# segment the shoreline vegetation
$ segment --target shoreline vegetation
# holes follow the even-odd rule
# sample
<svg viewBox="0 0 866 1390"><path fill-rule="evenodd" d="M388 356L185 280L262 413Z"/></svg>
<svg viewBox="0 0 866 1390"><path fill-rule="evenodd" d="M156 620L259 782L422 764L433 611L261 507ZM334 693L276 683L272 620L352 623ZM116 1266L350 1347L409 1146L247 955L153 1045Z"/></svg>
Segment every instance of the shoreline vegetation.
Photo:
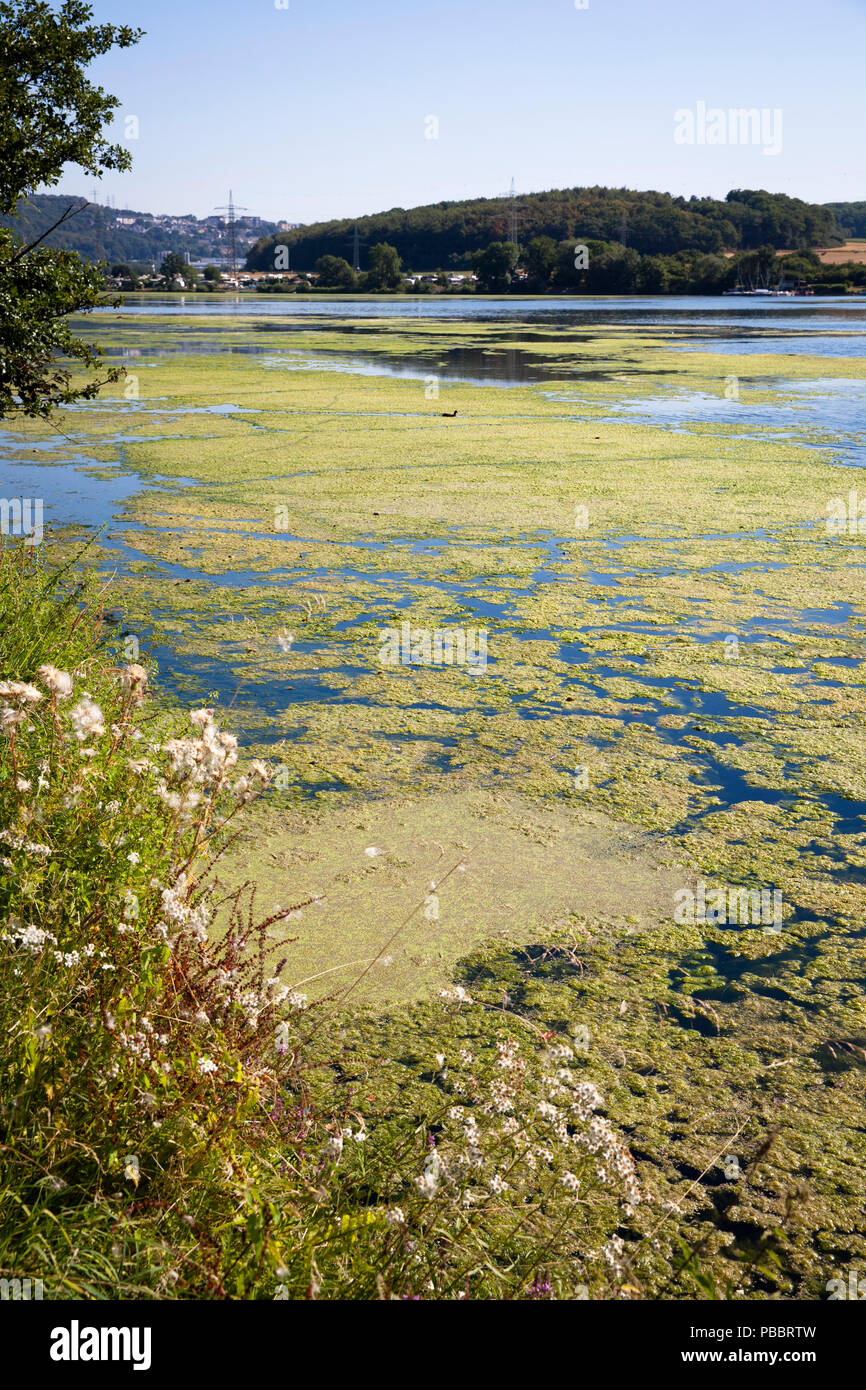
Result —
<svg viewBox="0 0 866 1390"><path fill-rule="evenodd" d="M55 570L8 543L0 551L0 689L4 752L0 957L2 1194L0 1267L43 1282L49 1297L434 1298L600 1297L621 1281L626 1261L619 1225L636 1218L644 1200L629 1151L602 1112L603 1096L573 1065L576 1045L450 985L404 1031L415 1059L360 1057L353 1077L343 1007L352 986L314 1003L291 984L291 947L269 975L268 929L301 914L305 901L255 919L253 884L225 891L217 872L235 817L264 793L272 772L257 758L242 768L234 736L216 728L211 709L192 710L189 723L151 709L146 666L119 662L103 605L107 594L74 563Z"/></svg>

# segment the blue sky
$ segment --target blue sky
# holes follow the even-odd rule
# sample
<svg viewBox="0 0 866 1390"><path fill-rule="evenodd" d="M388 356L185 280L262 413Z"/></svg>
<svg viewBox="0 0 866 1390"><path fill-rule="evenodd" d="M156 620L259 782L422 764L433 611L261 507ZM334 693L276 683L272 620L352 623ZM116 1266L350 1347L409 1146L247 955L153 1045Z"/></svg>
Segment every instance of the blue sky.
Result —
<svg viewBox="0 0 866 1390"><path fill-rule="evenodd" d="M866 199L864 147L866 0L724 0L589 0L585 10L566 0L287 0L177 0L93 0L97 19L140 25L147 33L137 48L109 55L91 68L92 77L122 100L116 136L128 115L138 117L139 137L128 142L135 161L131 174L105 176L98 196L143 211L206 215L233 190L236 201L262 217L303 222L504 192L513 178L519 191L598 184L722 197L732 187L762 187L816 201ZM781 152L765 155L761 144L676 144L674 112L696 111L700 101L708 108L752 107L781 112ZM91 195L94 181L70 169L59 191Z"/></svg>

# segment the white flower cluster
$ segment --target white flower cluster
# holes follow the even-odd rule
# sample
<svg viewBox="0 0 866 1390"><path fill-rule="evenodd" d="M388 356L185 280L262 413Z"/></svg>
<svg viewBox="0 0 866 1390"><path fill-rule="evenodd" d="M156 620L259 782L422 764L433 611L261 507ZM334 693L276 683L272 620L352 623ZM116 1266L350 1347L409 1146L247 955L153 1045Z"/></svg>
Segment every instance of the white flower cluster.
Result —
<svg viewBox="0 0 866 1390"><path fill-rule="evenodd" d="M208 928L211 918L210 910L206 902L200 902L194 909L186 901L189 891L189 884L185 873L181 873L173 886L161 890L162 910L169 922L178 926L201 944L206 944L208 937ZM167 935L167 931L160 934Z"/></svg>
<svg viewBox="0 0 866 1390"><path fill-rule="evenodd" d="M530 1087L527 1067L520 1055L520 1043L501 1034L497 1039L493 1075L482 1085L473 1076L453 1077L454 1088L469 1099L469 1104L451 1104L446 1118L457 1127L457 1134L439 1137L437 1149L429 1153L415 1184L422 1196L431 1201L445 1181L462 1207L475 1206L513 1187L512 1172L534 1171L540 1162L559 1170L558 1182L570 1193L578 1194L584 1180L568 1160L578 1146L596 1157L596 1175L604 1184L617 1177L622 1185L625 1210L628 1215L641 1199L633 1158L606 1120L596 1114L604 1099L592 1081L575 1081L570 1068L555 1064L571 1060L574 1054L566 1043L547 1048L540 1056L556 1068L555 1073L540 1075L540 1097L537 1083ZM457 1055L465 1068L477 1065L476 1057L464 1046ZM442 1057L441 1078L449 1075Z"/></svg>
<svg viewBox="0 0 866 1390"><path fill-rule="evenodd" d="M52 851L49 846L33 842L20 835L8 830L2 830L0 834L0 841L17 850L23 850L28 853L47 858L51 855Z"/></svg>
<svg viewBox="0 0 866 1390"><path fill-rule="evenodd" d="M49 664L44 664L38 668L38 672L49 691L59 699L65 699L71 695L73 687L73 680L71 675Z"/></svg>
<svg viewBox="0 0 866 1390"><path fill-rule="evenodd" d="M33 954L39 954L47 941L56 946L57 937L49 931L32 925L23 926L19 920L12 918L9 923L11 929L8 934L9 938L25 947Z"/></svg>
<svg viewBox="0 0 866 1390"><path fill-rule="evenodd" d="M623 1184L626 1193L627 1209L631 1209L642 1200L633 1159L629 1151L621 1142L607 1121L595 1115L589 1123L588 1132L575 1135L575 1142L584 1146L594 1155L603 1158ZM597 1172L600 1179L605 1182L609 1176L605 1167L597 1164Z"/></svg>
<svg viewBox="0 0 866 1390"><path fill-rule="evenodd" d="M104 717L101 708L87 695L70 711L70 719L75 737L79 742L84 743L90 736L101 737L105 732Z"/></svg>
<svg viewBox="0 0 866 1390"><path fill-rule="evenodd" d="M5 732L10 732L26 721L25 706L38 703L43 699L42 693L33 686L25 682L15 681L0 681L0 695L3 699L0 709L0 728Z"/></svg>

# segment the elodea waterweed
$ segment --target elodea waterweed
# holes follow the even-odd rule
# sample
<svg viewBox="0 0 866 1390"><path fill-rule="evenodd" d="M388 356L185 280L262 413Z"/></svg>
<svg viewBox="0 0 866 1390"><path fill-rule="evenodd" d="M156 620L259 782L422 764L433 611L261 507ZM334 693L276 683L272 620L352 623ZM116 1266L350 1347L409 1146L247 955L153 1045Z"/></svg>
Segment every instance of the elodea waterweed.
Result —
<svg viewBox="0 0 866 1390"><path fill-rule="evenodd" d="M638 1221L644 1208L631 1157L618 1137L592 1080L576 1072L574 1053L524 1020L507 1034L498 1015L457 985L428 1007L415 1036L416 1065L380 1049L374 1019L344 1068L347 1013L303 996L284 936L276 953L271 928L308 905L296 902L257 919L254 884L229 891L219 883L219 856L245 807L268 786L270 769L257 759L242 767L237 742L208 707L176 716L154 705L146 665L114 661L100 612L72 571L49 572L35 550L0 551L0 1267L42 1281L50 1298L162 1297L271 1298L581 1297L620 1287L623 1224Z"/></svg>

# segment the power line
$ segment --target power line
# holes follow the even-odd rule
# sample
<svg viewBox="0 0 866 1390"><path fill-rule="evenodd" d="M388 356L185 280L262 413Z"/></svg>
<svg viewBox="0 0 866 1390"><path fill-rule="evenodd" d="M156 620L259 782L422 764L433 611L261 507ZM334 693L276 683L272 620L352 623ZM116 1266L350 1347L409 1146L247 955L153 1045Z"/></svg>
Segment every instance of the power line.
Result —
<svg viewBox="0 0 866 1390"><path fill-rule="evenodd" d="M525 209L518 205L515 181L512 176L509 190L499 196L509 199L509 240L513 243L517 243L519 224L520 219L525 216Z"/></svg>
<svg viewBox="0 0 866 1390"><path fill-rule="evenodd" d="M359 230L356 223L353 230L352 244L353 250L353 256L352 267L356 274L360 271L360 246L368 247L368 243L359 241Z"/></svg>
<svg viewBox="0 0 866 1390"><path fill-rule="evenodd" d="M249 209L233 203L232 191L230 188L228 204L216 207L216 211L226 212L227 217L223 219L227 226L229 239L230 259L232 276L236 281L238 276L237 253L236 212L245 211Z"/></svg>

